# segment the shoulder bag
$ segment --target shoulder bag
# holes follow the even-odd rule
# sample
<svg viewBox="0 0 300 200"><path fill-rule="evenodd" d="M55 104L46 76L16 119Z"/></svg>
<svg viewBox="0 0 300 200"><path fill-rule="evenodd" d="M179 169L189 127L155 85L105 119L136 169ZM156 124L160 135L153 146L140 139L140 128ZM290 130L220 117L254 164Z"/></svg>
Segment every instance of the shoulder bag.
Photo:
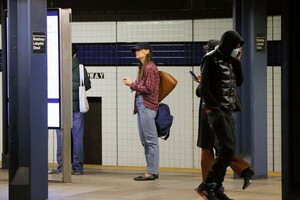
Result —
<svg viewBox="0 0 300 200"><path fill-rule="evenodd" d="M174 89L177 84L178 81L171 75L168 73L163 71L159 71L160 79L159 96L159 102L161 102L165 97L169 95L170 92Z"/></svg>
<svg viewBox="0 0 300 200"><path fill-rule="evenodd" d="M79 66L80 77L79 94L79 104L80 112L84 113L88 112L89 108L89 104L87 98L84 82L84 67L81 63Z"/></svg>

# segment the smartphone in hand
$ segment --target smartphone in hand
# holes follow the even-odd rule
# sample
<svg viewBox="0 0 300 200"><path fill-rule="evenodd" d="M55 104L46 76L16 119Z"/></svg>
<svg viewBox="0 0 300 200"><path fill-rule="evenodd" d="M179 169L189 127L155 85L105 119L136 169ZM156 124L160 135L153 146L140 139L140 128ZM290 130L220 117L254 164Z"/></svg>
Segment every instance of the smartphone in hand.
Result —
<svg viewBox="0 0 300 200"><path fill-rule="evenodd" d="M198 77L193 71L189 71L189 72L193 78L194 80L198 80Z"/></svg>

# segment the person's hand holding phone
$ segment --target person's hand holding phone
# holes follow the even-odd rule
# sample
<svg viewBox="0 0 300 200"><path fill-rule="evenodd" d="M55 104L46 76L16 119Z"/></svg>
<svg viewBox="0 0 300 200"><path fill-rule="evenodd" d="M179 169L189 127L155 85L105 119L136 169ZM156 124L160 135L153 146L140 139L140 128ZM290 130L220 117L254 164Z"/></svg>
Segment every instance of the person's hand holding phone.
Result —
<svg viewBox="0 0 300 200"><path fill-rule="evenodd" d="M201 79L201 76L197 76L193 71L189 71L189 72L191 75L193 80L199 83L200 83Z"/></svg>
<svg viewBox="0 0 300 200"><path fill-rule="evenodd" d="M126 86L130 86L132 82L132 81L129 77L125 77L124 76L123 81Z"/></svg>
<svg viewBox="0 0 300 200"><path fill-rule="evenodd" d="M237 60L241 61L242 53L242 48L240 48L239 51L238 55L236 57Z"/></svg>

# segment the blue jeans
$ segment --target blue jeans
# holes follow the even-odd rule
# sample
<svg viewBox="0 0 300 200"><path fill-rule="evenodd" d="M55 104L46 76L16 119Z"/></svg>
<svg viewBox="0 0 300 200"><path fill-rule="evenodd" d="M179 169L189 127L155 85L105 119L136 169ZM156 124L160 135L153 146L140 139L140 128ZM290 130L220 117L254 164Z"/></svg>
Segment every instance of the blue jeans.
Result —
<svg viewBox="0 0 300 200"><path fill-rule="evenodd" d="M153 110L146 108L143 103L143 97L141 96L137 96L135 104L138 112L137 117L138 127L140 139L142 144L144 148L145 157L147 166L147 173L156 174L158 173L159 161L159 144L156 126L155 123L155 119L157 112Z"/></svg>
<svg viewBox="0 0 300 200"><path fill-rule="evenodd" d="M83 172L84 154L83 144L84 128L84 114L80 112L73 112L73 127L71 131L72 139L72 171L76 173L76 172L80 173ZM57 161L58 165L57 172L61 172L62 168L62 134L60 129L57 129L56 134L57 132Z"/></svg>

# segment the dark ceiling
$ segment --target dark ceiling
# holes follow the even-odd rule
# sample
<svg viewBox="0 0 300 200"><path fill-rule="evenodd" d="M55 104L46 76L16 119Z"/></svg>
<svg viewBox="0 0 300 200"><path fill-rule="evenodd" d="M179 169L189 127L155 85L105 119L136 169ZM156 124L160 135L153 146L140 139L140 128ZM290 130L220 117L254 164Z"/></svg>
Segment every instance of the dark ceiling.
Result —
<svg viewBox="0 0 300 200"><path fill-rule="evenodd" d="M180 19L192 19L215 18L225 18L232 17L232 5L233 0L154 0L150 1L132 0L110 0L106 1L92 0L48 0L48 8L71 8L72 10L73 21L125 21L148 20L157 20ZM281 0L267 0L267 9L268 15L281 15Z"/></svg>

